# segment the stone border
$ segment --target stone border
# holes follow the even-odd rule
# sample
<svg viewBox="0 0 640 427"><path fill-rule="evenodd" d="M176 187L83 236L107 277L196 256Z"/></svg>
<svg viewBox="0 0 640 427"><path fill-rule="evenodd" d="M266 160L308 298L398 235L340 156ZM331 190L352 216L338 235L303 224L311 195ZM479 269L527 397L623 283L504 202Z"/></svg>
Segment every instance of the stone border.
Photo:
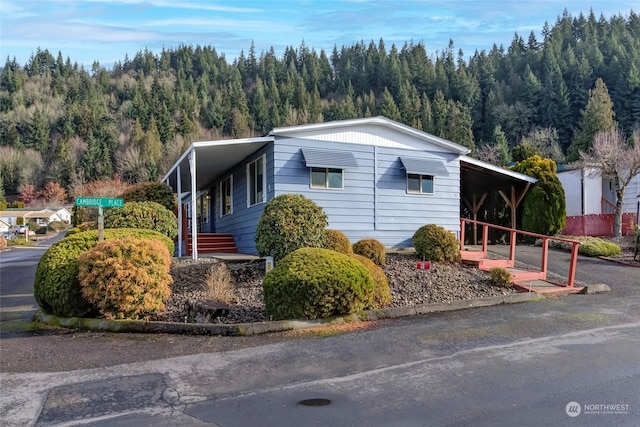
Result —
<svg viewBox="0 0 640 427"><path fill-rule="evenodd" d="M498 296L439 303L431 303L412 306L370 310L346 316L337 316L325 319L309 320L289 320L234 324L203 324L130 320L115 320L84 318L67 318L46 314L40 311L35 314L35 321L54 326L92 331L136 333L161 333L195 335L248 336L268 333L317 328L328 325L397 318L460 310L472 308L527 302L544 299L543 295L533 292L526 293L515 293Z"/></svg>

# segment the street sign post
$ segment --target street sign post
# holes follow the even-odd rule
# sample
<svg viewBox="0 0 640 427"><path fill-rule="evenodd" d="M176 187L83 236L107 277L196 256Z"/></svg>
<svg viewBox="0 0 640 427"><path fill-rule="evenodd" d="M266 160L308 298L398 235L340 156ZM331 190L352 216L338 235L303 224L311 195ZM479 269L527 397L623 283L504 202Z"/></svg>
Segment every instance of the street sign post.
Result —
<svg viewBox="0 0 640 427"><path fill-rule="evenodd" d="M124 199L120 198L111 198L89 197L76 197L75 201L75 205L79 207L98 207L98 241L100 242L104 240L104 227L103 208L120 208L124 207Z"/></svg>

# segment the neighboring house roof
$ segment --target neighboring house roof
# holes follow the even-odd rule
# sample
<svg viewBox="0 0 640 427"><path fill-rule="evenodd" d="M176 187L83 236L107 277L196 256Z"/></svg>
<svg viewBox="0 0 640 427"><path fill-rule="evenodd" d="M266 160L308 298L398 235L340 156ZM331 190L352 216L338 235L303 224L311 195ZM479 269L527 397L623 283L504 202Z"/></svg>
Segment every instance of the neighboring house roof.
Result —
<svg viewBox="0 0 640 427"><path fill-rule="evenodd" d="M43 211L31 211L33 212L29 212L24 215L25 218L46 218L57 217L57 215L55 212Z"/></svg>
<svg viewBox="0 0 640 427"><path fill-rule="evenodd" d="M22 216L23 212L10 211L6 210L4 211L0 211L0 217L17 217Z"/></svg>
<svg viewBox="0 0 640 427"><path fill-rule="evenodd" d="M8 226L12 225L11 224L5 221L1 218L0 219L0 224Z"/></svg>

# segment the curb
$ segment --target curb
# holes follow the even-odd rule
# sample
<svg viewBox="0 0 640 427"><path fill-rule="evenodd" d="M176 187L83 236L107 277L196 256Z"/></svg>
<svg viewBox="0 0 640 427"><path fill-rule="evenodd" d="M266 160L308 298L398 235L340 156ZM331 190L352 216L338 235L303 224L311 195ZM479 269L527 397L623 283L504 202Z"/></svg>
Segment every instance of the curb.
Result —
<svg viewBox="0 0 640 427"><path fill-rule="evenodd" d="M640 264L631 263L613 258L610 257L600 256L597 258L607 261L630 267L636 268L640 268Z"/></svg>
<svg viewBox="0 0 640 427"><path fill-rule="evenodd" d="M440 303L433 303L404 307L396 307L384 309L368 310L361 313L344 316L337 316L325 319L307 320L289 320L235 324L204 324L127 320L116 320L85 318L66 318L48 314L38 311L34 317L35 321L54 326L92 331L134 333L160 333L194 335L246 336L305 329L318 328L323 326L355 322L398 318L467 309L471 308L528 302L542 300L543 296L534 292L508 294L499 296Z"/></svg>

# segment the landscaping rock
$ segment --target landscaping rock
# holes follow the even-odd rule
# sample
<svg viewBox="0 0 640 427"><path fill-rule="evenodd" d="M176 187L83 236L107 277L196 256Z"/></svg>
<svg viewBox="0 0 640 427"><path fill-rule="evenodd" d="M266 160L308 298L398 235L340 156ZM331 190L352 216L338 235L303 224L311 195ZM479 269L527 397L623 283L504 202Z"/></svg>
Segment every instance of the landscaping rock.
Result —
<svg viewBox="0 0 640 427"><path fill-rule="evenodd" d="M595 284L593 285L589 285L584 287L582 291L579 293L584 294L594 294L606 292L610 292L612 290L611 289L608 285L604 284Z"/></svg>
<svg viewBox="0 0 640 427"><path fill-rule="evenodd" d="M213 323L217 318L229 316L229 305L226 304L219 301L211 300L194 300L188 299L184 308L187 315L187 323Z"/></svg>

